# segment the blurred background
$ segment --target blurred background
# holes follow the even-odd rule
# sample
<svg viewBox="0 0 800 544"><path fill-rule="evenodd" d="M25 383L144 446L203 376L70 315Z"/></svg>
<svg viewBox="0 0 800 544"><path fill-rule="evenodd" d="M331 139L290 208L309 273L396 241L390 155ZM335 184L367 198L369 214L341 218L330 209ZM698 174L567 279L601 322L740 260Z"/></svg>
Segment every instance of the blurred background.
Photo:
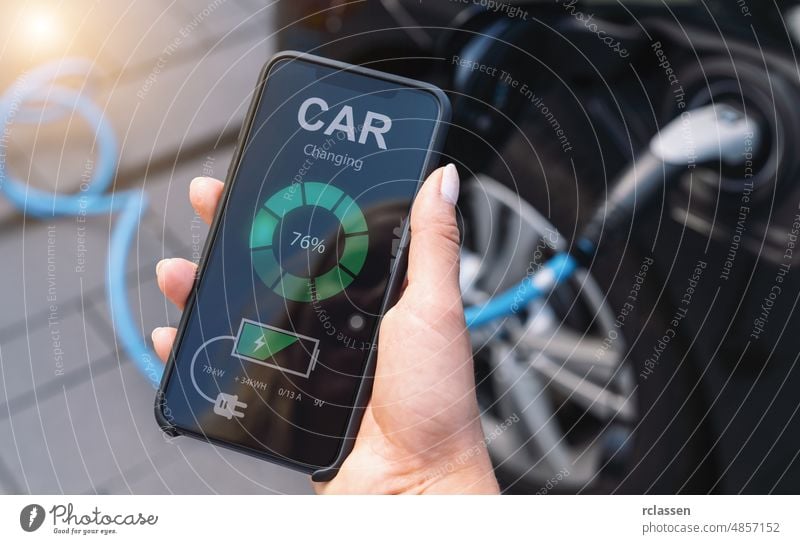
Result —
<svg viewBox="0 0 800 544"><path fill-rule="evenodd" d="M163 257L199 258L207 231L187 202L188 183L197 174L223 178L260 68L274 51L293 48L433 82L448 92L455 110L445 153L462 170L462 287L466 304L477 304L518 283L555 252L566 248L617 178L646 150L654 134L688 110L722 102L754 119L764 137L743 169L717 162L703 164L657 196L642 216L603 238L596 260L544 303L533 303L514 318L472 332L479 394L489 448L503 489L523 493L685 493L796 492L800 487L798 398L800 338L795 308L800 292L793 250L800 189L797 184L800 80L795 51L800 42L800 15L796 0L772 3L743 0L523 1L490 4L481 1L325 0L262 2L254 0L80 0L43 2L22 0L0 6L0 87L7 89L4 110L15 104L15 80L36 77L36 66L68 57L85 59L91 69L64 75L61 83L91 101L116 134L118 158L107 194L146 196L122 273L135 331L147 343L152 327L178 323L179 313L162 299L155 281L154 264ZM22 107L0 138L5 188L12 175L23 189L0 199L0 489L6 493L310 493L307 477L193 440L164 438L154 421L147 361L131 360L119 339L120 322L110 315L105 265L120 212L112 203L106 213L58 212L52 193L81 195L102 166L103 140L93 125L47 104L35 111ZM680 308L688 309L676 328L671 325ZM672 327L676 333L667 346L659 343ZM47 101L33 93L30 103Z"/></svg>
<svg viewBox="0 0 800 544"><path fill-rule="evenodd" d="M0 278L0 350L3 386L0 394L0 491L6 493L295 493L311 491L306 477L242 455L234 454L191 440L167 441L153 419L154 390L116 341L106 293L106 258L117 213L33 218L0 197ZM275 49L275 9L254 0L109 1L8 1L1 6L0 86L7 88L19 76L48 61L71 57L86 58L91 65L90 77L69 82L91 98L117 134L119 158L113 182L116 193L131 189L146 194L149 202L128 255L126 283L130 304L142 337L149 343L149 332L154 326L177 323L179 313L163 301L155 282L154 266L161 257L179 256L198 260L207 230L188 204L188 182L197 175L223 177L260 69ZM4 147L9 172L35 188L75 194L95 171L99 143L93 129L79 116L65 116L52 122L16 123Z"/></svg>

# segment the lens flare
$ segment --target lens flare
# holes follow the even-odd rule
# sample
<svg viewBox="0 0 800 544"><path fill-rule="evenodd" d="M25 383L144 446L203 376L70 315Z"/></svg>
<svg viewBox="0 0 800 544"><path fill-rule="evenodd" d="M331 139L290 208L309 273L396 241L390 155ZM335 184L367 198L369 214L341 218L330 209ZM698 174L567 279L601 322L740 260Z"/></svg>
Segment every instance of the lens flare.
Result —
<svg viewBox="0 0 800 544"><path fill-rule="evenodd" d="M24 27L29 38L33 40L38 44L45 45L53 43L57 39L58 33L58 27L56 19L53 14L46 11L35 11L27 14L25 19Z"/></svg>

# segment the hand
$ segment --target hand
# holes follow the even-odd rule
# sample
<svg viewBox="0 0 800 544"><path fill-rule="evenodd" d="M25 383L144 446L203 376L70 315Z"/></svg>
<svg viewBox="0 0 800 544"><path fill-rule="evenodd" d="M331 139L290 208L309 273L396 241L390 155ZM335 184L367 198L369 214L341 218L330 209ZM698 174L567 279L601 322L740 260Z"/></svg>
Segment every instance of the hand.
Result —
<svg viewBox="0 0 800 544"><path fill-rule="evenodd" d="M407 285L398 303L385 314L380 330L376 374L372 392L353 450L332 482L314 485L319 493L495 493L499 491L484 443L475 391L473 362L469 337L465 325L459 285L459 235L454 211L460 183L455 167L451 165L434 172L423 185L413 207L411 218L411 237ZM183 259L166 259L157 265L158 285L168 298L182 310L192 285L197 266ZM222 192L222 182L198 177L191 184L190 201L205 222L211 222ZM165 360L176 335L175 328L157 328L152 336L156 351Z"/></svg>

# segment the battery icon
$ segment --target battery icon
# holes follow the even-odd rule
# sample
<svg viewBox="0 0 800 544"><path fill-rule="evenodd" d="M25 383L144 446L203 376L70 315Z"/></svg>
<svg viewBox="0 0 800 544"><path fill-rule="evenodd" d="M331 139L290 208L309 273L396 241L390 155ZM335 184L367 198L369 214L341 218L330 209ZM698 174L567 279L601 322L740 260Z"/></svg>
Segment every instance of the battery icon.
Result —
<svg viewBox="0 0 800 544"><path fill-rule="evenodd" d="M319 349L319 340L314 338L250 320L242 319L231 356L295 375L308 378L316 365Z"/></svg>

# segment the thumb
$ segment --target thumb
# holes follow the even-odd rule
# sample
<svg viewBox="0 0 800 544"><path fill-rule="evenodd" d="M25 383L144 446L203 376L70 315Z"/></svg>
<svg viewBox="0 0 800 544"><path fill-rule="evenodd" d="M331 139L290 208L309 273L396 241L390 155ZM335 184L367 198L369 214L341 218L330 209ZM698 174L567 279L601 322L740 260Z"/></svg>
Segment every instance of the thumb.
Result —
<svg viewBox="0 0 800 544"><path fill-rule="evenodd" d="M433 172L424 183L413 205L410 222L411 236L408 269L408 289L417 294L428 298L431 302L442 301L452 305L454 301L460 301L459 274L459 248L460 238L456 218L455 204L458 198L460 181L456 168L452 163Z"/></svg>

